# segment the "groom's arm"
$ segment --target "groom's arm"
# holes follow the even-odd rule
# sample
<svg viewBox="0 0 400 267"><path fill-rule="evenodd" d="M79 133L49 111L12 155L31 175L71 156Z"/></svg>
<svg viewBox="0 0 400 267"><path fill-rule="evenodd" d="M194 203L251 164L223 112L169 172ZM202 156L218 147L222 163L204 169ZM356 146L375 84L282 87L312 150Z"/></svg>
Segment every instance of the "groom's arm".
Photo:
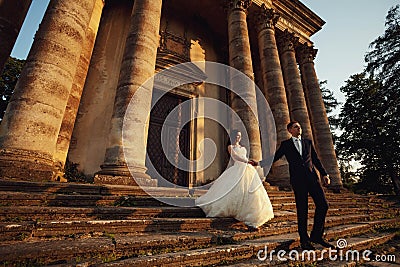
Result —
<svg viewBox="0 0 400 267"><path fill-rule="evenodd" d="M312 143L311 144L311 153L312 161L314 165L318 170L322 176L327 176L327 173L320 160L316 152Z"/></svg>
<svg viewBox="0 0 400 267"><path fill-rule="evenodd" d="M284 153L284 148L282 144L282 142L280 146L278 149L275 153L273 161L274 162L278 160L282 157L284 156L285 152ZM261 160L259 163L259 164L261 167L265 167L268 162L267 160Z"/></svg>

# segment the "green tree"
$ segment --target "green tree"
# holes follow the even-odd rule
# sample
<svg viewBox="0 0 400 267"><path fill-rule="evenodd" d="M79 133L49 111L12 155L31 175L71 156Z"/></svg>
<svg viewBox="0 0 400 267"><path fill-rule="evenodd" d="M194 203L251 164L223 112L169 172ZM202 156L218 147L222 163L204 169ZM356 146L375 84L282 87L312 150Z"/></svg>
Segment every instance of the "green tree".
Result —
<svg viewBox="0 0 400 267"><path fill-rule="evenodd" d="M370 50L365 57L365 61L367 64L366 71L375 76L377 80L381 81L383 86L382 92L388 99L389 109L394 110L392 111L397 113L394 115L399 115L400 87L400 9L400 5L396 5L389 10L385 22L385 32L370 44Z"/></svg>
<svg viewBox="0 0 400 267"><path fill-rule="evenodd" d="M23 67L25 60L22 60L11 57L10 56L6 63L0 78L0 91L1 95L0 104L0 122L3 117L9 101L19 77Z"/></svg>
<svg viewBox="0 0 400 267"><path fill-rule="evenodd" d="M377 192L381 193L394 192L399 195L400 191L399 173L400 169L400 135L392 129L399 129L400 125L398 118L393 117L392 111L387 108L388 103L392 103L392 100L387 97L384 84L365 72L364 72L363 73L352 75L341 90L346 96L346 101L343 106L340 115L340 127L343 132L338 139L337 147L342 157L348 160L353 159L359 161L362 166L358 171L360 180L356 185L357 190L367 192Z"/></svg>
<svg viewBox="0 0 400 267"><path fill-rule="evenodd" d="M373 41L370 45L370 50L365 57L365 61L367 64L366 70L383 84L380 93L386 104L386 109L383 115L386 119L385 129L390 134L387 138L386 143L393 146L394 152L388 155L388 157L399 157L400 140L396 136L399 128L400 108L400 27L400 6L399 4L389 9L385 22L385 30L383 34ZM399 165L390 166L391 170L391 180L395 185L395 190L399 190L400 186L399 175Z"/></svg>
<svg viewBox="0 0 400 267"><path fill-rule="evenodd" d="M351 158L357 160L362 164L362 168L358 170L356 174L360 179L355 188L365 192L386 192L393 190L398 196L400 192L400 135L398 134L400 113L400 34L400 5L396 5L388 11L385 24L385 32L370 44L370 48L365 57L366 67L365 72L351 76L342 89L347 98L340 115L340 127L343 132L337 146L341 160L347 164Z"/></svg>

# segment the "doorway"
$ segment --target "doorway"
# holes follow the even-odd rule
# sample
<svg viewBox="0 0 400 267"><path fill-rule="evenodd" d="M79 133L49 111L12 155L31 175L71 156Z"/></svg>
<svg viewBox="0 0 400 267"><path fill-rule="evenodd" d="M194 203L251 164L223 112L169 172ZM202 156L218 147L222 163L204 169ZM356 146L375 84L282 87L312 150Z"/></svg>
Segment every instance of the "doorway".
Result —
<svg viewBox="0 0 400 267"><path fill-rule="evenodd" d="M148 169L147 173L153 178L157 178L159 186L167 186L166 180L176 185L183 186L189 186L189 175L187 163L178 157L179 150L186 159L190 160L190 124L189 120L192 113L181 105L181 104L190 98L184 96L167 92L161 97L153 107L150 114L149 128L148 133L146 166ZM153 89L153 99L160 96L164 91ZM163 126L165 134L161 135ZM150 159L152 166L148 163ZM163 151L163 143L165 152Z"/></svg>

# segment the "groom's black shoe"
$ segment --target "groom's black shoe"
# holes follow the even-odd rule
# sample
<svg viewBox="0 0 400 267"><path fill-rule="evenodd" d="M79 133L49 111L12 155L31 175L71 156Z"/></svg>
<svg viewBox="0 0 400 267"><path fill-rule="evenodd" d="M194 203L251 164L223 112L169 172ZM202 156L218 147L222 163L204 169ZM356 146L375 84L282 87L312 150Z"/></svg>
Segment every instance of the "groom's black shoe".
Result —
<svg viewBox="0 0 400 267"><path fill-rule="evenodd" d="M310 241L305 241L307 242L301 242L301 248L304 250L315 250L315 248L311 243Z"/></svg>
<svg viewBox="0 0 400 267"><path fill-rule="evenodd" d="M329 243L323 238L316 239L310 238L310 241L314 243L319 244L326 248L336 249L337 248L333 245Z"/></svg>

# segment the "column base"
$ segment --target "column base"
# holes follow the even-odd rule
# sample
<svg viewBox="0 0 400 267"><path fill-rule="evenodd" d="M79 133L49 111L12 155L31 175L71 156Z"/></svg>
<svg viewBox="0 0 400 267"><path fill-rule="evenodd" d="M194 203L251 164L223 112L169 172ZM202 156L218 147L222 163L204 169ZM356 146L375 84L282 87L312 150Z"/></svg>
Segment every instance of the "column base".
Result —
<svg viewBox="0 0 400 267"><path fill-rule="evenodd" d="M139 171L137 172L130 172L126 165L113 165L105 164L101 166L102 170L100 172L96 173L94 179L94 183L99 184L123 185L134 186L138 186L157 187L157 180L152 178L144 172ZM139 170L143 169L146 170L146 168L139 168Z"/></svg>
<svg viewBox="0 0 400 267"><path fill-rule="evenodd" d="M342 182L341 184L341 179L340 174L335 174L336 173L332 174L328 174L330 175L331 182L329 186L329 190L330 189L335 193L339 193L344 190L342 189L344 188Z"/></svg>
<svg viewBox="0 0 400 267"><path fill-rule="evenodd" d="M145 178L137 177L133 178L132 176L117 176L100 174L96 174L94 178L94 183L97 184L121 185L134 186L136 186L157 187L157 180L149 178Z"/></svg>
<svg viewBox="0 0 400 267"><path fill-rule="evenodd" d="M30 181L50 181L54 180L55 173L55 169L53 163L51 155L46 154L33 151L24 150L20 149L2 149L0 152L0 178L5 179L15 180Z"/></svg>
<svg viewBox="0 0 400 267"><path fill-rule="evenodd" d="M273 187L274 186L278 186L280 190L289 191L293 190L292 189L290 183L290 176L288 166L288 164L285 160L283 163L278 161L271 166L272 170L267 177L267 179Z"/></svg>
<svg viewBox="0 0 400 267"><path fill-rule="evenodd" d="M55 170L54 180L56 181L63 182L68 182L68 181L65 177L65 164L63 162L59 161L56 161L52 164L54 164Z"/></svg>
<svg viewBox="0 0 400 267"><path fill-rule="evenodd" d="M339 185L329 185L328 184L327 189L330 191L334 193L341 193L343 190L344 189L343 186Z"/></svg>

